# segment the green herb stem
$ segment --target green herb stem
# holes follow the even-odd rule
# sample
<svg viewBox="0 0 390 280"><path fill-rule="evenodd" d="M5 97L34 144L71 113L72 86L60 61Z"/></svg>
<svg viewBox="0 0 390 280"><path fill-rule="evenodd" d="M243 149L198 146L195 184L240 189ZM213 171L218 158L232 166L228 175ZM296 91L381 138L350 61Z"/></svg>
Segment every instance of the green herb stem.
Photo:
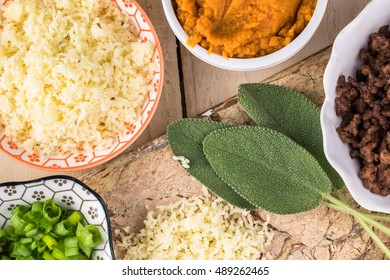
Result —
<svg viewBox="0 0 390 280"><path fill-rule="evenodd" d="M366 217L363 215L357 215L354 217L358 217L360 218L367 223L375 227L379 230L385 234L390 237L390 229L384 225L376 221Z"/></svg>
<svg viewBox="0 0 390 280"><path fill-rule="evenodd" d="M349 214L355 217L355 218L359 218L370 225L375 227L379 230L386 234L386 235L390 236L390 229L387 227L378 222L367 217L362 213L357 211L352 208L348 208L332 204L333 203L326 203L327 206L331 207L336 210Z"/></svg>
<svg viewBox="0 0 390 280"><path fill-rule="evenodd" d="M389 260L390 258L390 251L387 247L380 239L370 227L359 217L355 217L356 219L359 223L369 234L373 240L386 256Z"/></svg>
<svg viewBox="0 0 390 280"><path fill-rule="evenodd" d="M373 220L386 222L390 222L390 215L384 214L371 213L367 211L358 211L360 212L365 216ZM343 194L339 191L333 192L337 198L346 205L349 206L350 206L350 204Z"/></svg>
<svg viewBox="0 0 390 280"><path fill-rule="evenodd" d="M390 222L390 215L386 215L371 213L364 213L364 214L366 217L377 221Z"/></svg>
<svg viewBox="0 0 390 280"><path fill-rule="evenodd" d="M351 207L347 205L330 195L326 195L325 198L326 199L337 206L339 206L338 210L345 212L357 218L358 217L365 222L366 222L375 227L387 235L390 236L390 229L382 224L366 216L366 214L358 211Z"/></svg>
<svg viewBox="0 0 390 280"><path fill-rule="evenodd" d="M390 258L390 251L387 247L380 239L377 235L367 224L360 216L361 215L354 215L348 210L343 207L331 203L325 202L324 203L324 204L333 209L338 211L352 215L356 220L366 231L370 236L376 244L382 251L386 256L389 260Z"/></svg>
<svg viewBox="0 0 390 280"><path fill-rule="evenodd" d="M345 204L349 206L350 205L348 201L345 196L344 196L340 190L335 191L334 193L339 200Z"/></svg>

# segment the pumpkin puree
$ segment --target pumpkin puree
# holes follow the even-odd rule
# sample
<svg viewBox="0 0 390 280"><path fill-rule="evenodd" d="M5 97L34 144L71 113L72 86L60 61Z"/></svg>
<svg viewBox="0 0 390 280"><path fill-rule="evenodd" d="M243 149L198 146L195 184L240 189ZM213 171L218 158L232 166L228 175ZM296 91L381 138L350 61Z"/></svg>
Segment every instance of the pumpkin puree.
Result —
<svg viewBox="0 0 390 280"><path fill-rule="evenodd" d="M278 50L289 44L295 37L299 35L309 22L313 14L317 0L203 0L175 0L177 4L177 16L182 26L189 36L187 44L193 47L197 44L199 44L210 52L228 57L245 58L262 56L269 54Z"/></svg>

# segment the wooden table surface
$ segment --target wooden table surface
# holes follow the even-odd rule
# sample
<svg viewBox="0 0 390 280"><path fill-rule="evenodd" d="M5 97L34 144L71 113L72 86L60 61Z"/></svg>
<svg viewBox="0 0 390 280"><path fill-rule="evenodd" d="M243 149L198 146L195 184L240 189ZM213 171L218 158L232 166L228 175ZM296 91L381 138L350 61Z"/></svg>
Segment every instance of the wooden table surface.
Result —
<svg viewBox="0 0 390 280"><path fill-rule="evenodd" d="M259 82L321 50L331 45L339 31L359 13L370 0L329 0L326 14L318 30L308 45L292 58L280 65L265 70L250 72L236 72L222 70L206 64L193 56L177 41L166 20L164 15L161 2L157 1L137 0L151 19L158 33L164 53L165 71L165 77L163 93L158 109L147 129L136 142L126 153L147 142L165 133L167 125L173 121L185 117L191 117L196 116L214 106L223 102L231 97L236 95L236 91L239 84L247 82ZM0 158L0 182L25 180L34 179L45 176L59 174L57 173L38 170L19 163L1 153ZM68 172L67 175L78 177L95 170L88 169L77 172Z"/></svg>

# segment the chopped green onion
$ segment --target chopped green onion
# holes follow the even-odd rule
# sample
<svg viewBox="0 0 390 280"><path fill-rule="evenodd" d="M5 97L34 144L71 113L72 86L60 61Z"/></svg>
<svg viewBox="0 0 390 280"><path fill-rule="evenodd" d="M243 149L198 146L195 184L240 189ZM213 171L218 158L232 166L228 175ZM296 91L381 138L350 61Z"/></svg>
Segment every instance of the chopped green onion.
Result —
<svg viewBox="0 0 390 280"><path fill-rule="evenodd" d="M51 256L52 254L52 257L58 260L65 260L65 253L57 248L53 248L55 249L53 250Z"/></svg>
<svg viewBox="0 0 390 280"><path fill-rule="evenodd" d="M24 229L24 231L25 233L35 228L35 225L30 223L29 224L28 223Z"/></svg>
<svg viewBox="0 0 390 280"><path fill-rule="evenodd" d="M65 238L64 242L65 250L65 256L67 257L74 256L79 254L79 250L78 241L79 243L77 236L75 236L71 237Z"/></svg>
<svg viewBox="0 0 390 280"><path fill-rule="evenodd" d="M31 207L31 211L30 209L31 212L39 213L43 213L43 205L45 205L41 202L37 201L35 203L34 201Z"/></svg>
<svg viewBox="0 0 390 280"><path fill-rule="evenodd" d="M35 235L31 237L36 241L41 240L44 235L44 233L39 232Z"/></svg>
<svg viewBox="0 0 390 280"><path fill-rule="evenodd" d="M37 221L39 221L43 214L43 203L41 202L34 202L29 212L27 212L24 216L25 219L30 222L33 223Z"/></svg>
<svg viewBox="0 0 390 280"><path fill-rule="evenodd" d="M80 212L74 211L66 220L70 223L75 226L82 220L82 214L81 216Z"/></svg>
<svg viewBox="0 0 390 280"><path fill-rule="evenodd" d="M66 250L65 249L64 240L62 239L60 240L59 240L57 245L56 248L62 251Z"/></svg>
<svg viewBox="0 0 390 280"><path fill-rule="evenodd" d="M34 228L30 230L25 233L25 236L28 237L32 237L37 235L38 233L38 228Z"/></svg>
<svg viewBox="0 0 390 280"><path fill-rule="evenodd" d="M67 260L87 260L90 258L83 254L77 254L79 255L69 256L68 255Z"/></svg>
<svg viewBox="0 0 390 280"><path fill-rule="evenodd" d="M76 211L70 212L62 209L56 205L52 199L42 202L34 202L29 211L28 207L19 205L12 211L10 220L11 224L4 230L0 229L0 259L35 260L33 259L56 260L62 260L67 259L74 260L79 259L84 260L90 258L93 248L102 241L102 237L97 227L93 225L83 225L81 222L83 218L82 214Z"/></svg>
<svg viewBox="0 0 390 280"><path fill-rule="evenodd" d="M63 220L55 225L54 230L53 230L55 234L56 234L59 236L65 236L71 233L74 226L68 221L67 220Z"/></svg>
<svg viewBox="0 0 390 280"><path fill-rule="evenodd" d="M71 237L65 238L64 243L65 248L69 248L78 247L78 238L75 236Z"/></svg>
<svg viewBox="0 0 390 280"><path fill-rule="evenodd" d="M6 232L1 229L0 230L0 254L1 252L1 247L5 245L6 243Z"/></svg>
<svg viewBox="0 0 390 280"><path fill-rule="evenodd" d="M93 225L87 225L85 228L80 222L76 231L76 235L79 239L80 243L81 246L86 247L93 247L99 244L102 240L101 235L97 227Z"/></svg>
<svg viewBox="0 0 390 280"><path fill-rule="evenodd" d="M22 234L27 224L23 219L24 214L27 212L27 208L24 206L17 206L12 212L12 214L10 220L12 224L15 229L15 232L18 234Z"/></svg>
<svg viewBox="0 0 390 280"><path fill-rule="evenodd" d="M33 239L29 237L25 237L27 238L22 238L18 241L22 244L28 244L33 242Z"/></svg>
<svg viewBox="0 0 390 280"><path fill-rule="evenodd" d="M76 236L79 238L80 242L81 245L89 247L90 246L92 246L93 242L93 236L91 232L89 231L84 227L80 224L77 227L81 229L76 232Z"/></svg>
<svg viewBox="0 0 390 280"><path fill-rule="evenodd" d="M79 254L79 248L77 247L73 248L66 248L65 251L65 256L68 257L75 256Z"/></svg>
<svg viewBox="0 0 390 280"><path fill-rule="evenodd" d="M44 252L47 246L46 246L45 242L41 241L37 241L37 249L38 253L40 253Z"/></svg>
<svg viewBox="0 0 390 280"><path fill-rule="evenodd" d="M29 257L27 256L31 255L31 251L23 244L16 242L14 242L12 248L13 246L11 253L10 252L10 257L18 258L21 257Z"/></svg>
<svg viewBox="0 0 390 280"><path fill-rule="evenodd" d="M47 234L48 235L43 236L42 240L50 250L53 250L56 246L58 243L51 235Z"/></svg>
<svg viewBox="0 0 390 280"><path fill-rule="evenodd" d="M20 238L20 236L14 233L12 233L7 236L7 240L12 241L18 241Z"/></svg>
<svg viewBox="0 0 390 280"><path fill-rule="evenodd" d="M44 217L42 217L39 222L40 226L40 229L45 233L49 233L53 228L53 226L50 221L49 221Z"/></svg>
<svg viewBox="0 0 390 280"><path fill-rule="evenodd" d="M45 250L43 253L42 258L45 260L55 260L55 259L51 254L49 251Z"/></svg>
<svg viewBox="0 0 390 280"><path fill-rule="evenodd" d="M59 239L59 235L55 234L53 231L48 234L53 237L55 239Z"/></svg>
<svg viewBox="0 0 390 280"><path fill-rule="evenodd" d="M46 200L43 205L43 216L53 225L57 223L61 217L62 209L56 205L52 199L48 199L50 200Z"/></svg>
<svg viewBox="0 0 390 280"><path fill-rule="evenodd" d="M31 250L29 251L33 251L38 247L37 242L38 241L33 241L35 242L30 243L29 249Z"/></svg>
<svg viewBox="0 0 390 280"><path fill-rule="evenodd" d="M89 259L92 253L92 249L91 247L87 247L80 244L79 243L79 247L84 254L85 254Z"/></svg>

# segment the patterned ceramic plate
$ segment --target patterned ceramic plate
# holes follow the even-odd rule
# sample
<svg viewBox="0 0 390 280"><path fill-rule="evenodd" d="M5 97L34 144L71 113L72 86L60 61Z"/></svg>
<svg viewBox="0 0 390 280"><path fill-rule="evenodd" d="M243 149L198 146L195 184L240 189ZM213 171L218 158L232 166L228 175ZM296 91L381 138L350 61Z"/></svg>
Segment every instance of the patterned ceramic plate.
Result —
<svg viewBox="0 0 390 280"><path fill-rule="evenodd" d="M77 154L70 153L57 156L39 156L35 154L31 154L20 148L14 143L7 138L2 127L0 125L0 150L20 162L39 169L50 170L73 171L92 167L98 165L115 157L127 148L137 139L147 126L151 119L157 107L162 92L163 76L163 61L162 52L158 37L152 24L145 12L141 8L134 0L111 0L116 2L117 6L128 14L132 20L136 28L139 37L146 41L151 42L154 47L153 63L156 63L158 69L154 74L152 82L153 88L148 94L147 99L142 108L142 117L140 121L129 125L127 131L116 140L112 147L106 150L97 152L85 152ZM0 6L4 4L6 0L0 0Z"/></svg>
<svg viewBox="0 0 390 280"><path fill-rule="evenodd" d="M67 176L53 176L31 181L6 183L0 184L0 228L3 229L10 225L10 219L12 210L19 205L30 205L36 201L44 201L48 199L53 199L55 203L63 209L80 211L84 218L85 223L96 225L100 231L104 240L93 250L91 259L96 260L111 260L115 259L113 248L110 222L108 212L103 200L98 194L80 181L74 178Z"/></svg>

